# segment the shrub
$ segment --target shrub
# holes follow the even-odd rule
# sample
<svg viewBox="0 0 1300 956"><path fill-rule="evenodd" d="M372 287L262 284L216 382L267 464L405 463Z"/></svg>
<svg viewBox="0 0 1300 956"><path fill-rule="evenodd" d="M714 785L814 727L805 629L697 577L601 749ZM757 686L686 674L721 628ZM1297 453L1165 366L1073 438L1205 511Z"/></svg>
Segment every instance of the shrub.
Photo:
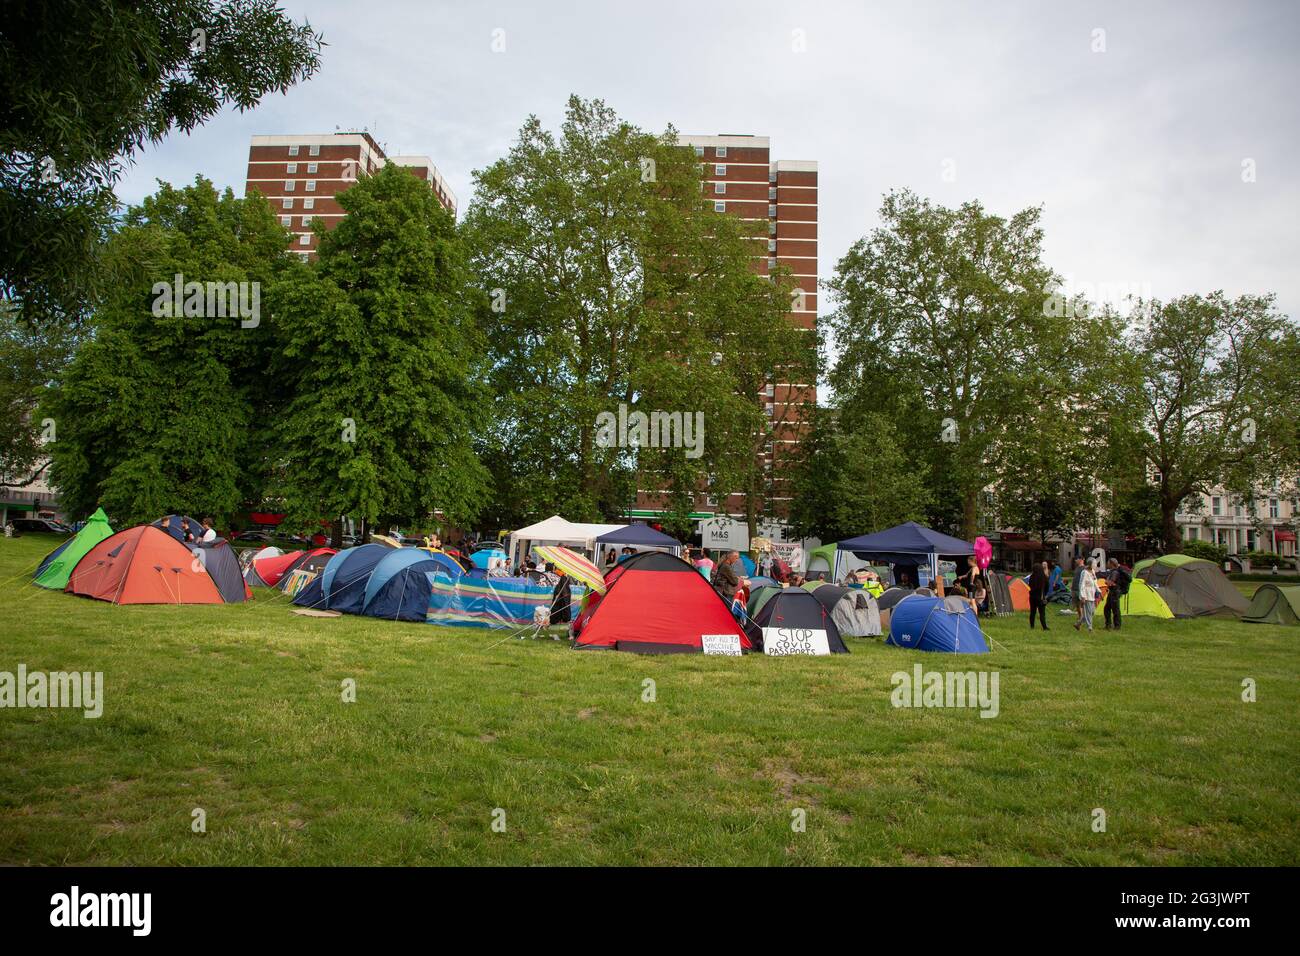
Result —
<svg viewBox="0 0 1300 956"><path fill-rule="evenodd" d="M1221 566L1227 557L1227 549L1206 541L1195 540L1183 542L1182 552L1186 555L1211 561Z"/></svg>

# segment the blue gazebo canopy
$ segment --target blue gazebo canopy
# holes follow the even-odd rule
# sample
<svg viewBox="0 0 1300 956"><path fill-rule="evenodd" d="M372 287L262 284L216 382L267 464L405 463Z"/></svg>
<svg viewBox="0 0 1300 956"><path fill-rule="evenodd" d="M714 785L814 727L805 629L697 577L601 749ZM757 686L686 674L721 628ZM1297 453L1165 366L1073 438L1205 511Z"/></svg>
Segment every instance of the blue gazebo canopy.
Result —
<svg viewBox="0 0 1300 956"><path fill-rule="evenodd" d="M595 539L598 544L607 545L671 548L681 547L679 541L654 529L643 523L635 523L599 536Z"/></svg>
<svg viewBox="0 0 1300 956"><path fill-rule="evenodd" d="M907 522L879 532L837 542L837 550L852 552L862 557L875 558L893 563L906 562L917 562L930 557L970 555L974 553L973 545L969 542L946 535L914 522Z"/></svg>

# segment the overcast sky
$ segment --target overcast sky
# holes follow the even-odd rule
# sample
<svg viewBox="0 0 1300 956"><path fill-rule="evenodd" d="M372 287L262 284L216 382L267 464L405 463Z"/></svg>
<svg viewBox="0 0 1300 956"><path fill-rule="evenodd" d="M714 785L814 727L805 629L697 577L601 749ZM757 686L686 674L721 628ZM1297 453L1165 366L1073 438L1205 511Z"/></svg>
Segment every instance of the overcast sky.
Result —
<svg viewBox="0 0 1300 956"><path fill-rule="evenodd" d="M945 205L977 198L999 215L1042 204L1048 261L1077 288L1092 287L1111 300L1129 291L1165 298L1188 292L1276 292L1281 310L1300 317L1298 124L1300 105L1300 4L1289 2L1127 2L807 3L548 0L446 3L423 0L295 0L284 4L291 18L308 20L328 42L316 77L244 114L226 111L190 136L174 135L141 156L118 190L122 200L137 202L161 179L182 184L200 173L242 195L249 137L367 127L390 153L428 154L451 183L464 211L472 194L471 172L504 155L528 113L556 129L569 93L602 98L628 121L657 132L670 123L685 133L769 135L774 159L816 160L820 165L820 274L825 279L852 242L875 226L882 192L904 186ZM504 30L505 51L492 52L495 30ZM1255 182L1242 181L1246 161L1253 165Z"/></svg>

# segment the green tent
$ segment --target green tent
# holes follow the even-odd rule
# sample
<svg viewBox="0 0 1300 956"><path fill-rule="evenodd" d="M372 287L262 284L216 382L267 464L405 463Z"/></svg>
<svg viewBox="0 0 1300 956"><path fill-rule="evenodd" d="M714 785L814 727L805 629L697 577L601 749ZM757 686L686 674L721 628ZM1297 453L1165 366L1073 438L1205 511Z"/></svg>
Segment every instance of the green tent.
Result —
<svg viewBox="0 0 1300 956"><path fill-rule="evenodd" d="M834 575L835 559L837 547L835 542L809 550L805 577L811 577L817 574L824 574L827 580L831 579Z"/></svg>
<svg viewBox="0 0 1300 956"><path fill-rule="evenodd" d="M1142 580L1158 592L1174 615L1181 618L1209 615L1241 616L1250 604L1213 562L1181 554L1169 554L1150 561L1139 562L1134 568L1134 578Z"/></svg>
<svg viewBox="0 0 1300 956"><path fill-rule="evenodd" d="M102 509L97 509L86 522L82 529L73 537L67 540L43 559L35 574L33 584L55 590L63 590L67 585L74 569L84 556L99 543L113 534L106 515Z"/></svg>
<svg viewBox="0 0 1300 956"><path fill-rule="evenodd" d="M1255 623L1265 623L1285 625L1300 625L1300 585L1292 585L1282 586L1265 583L1257 589L1249 608L1242 616L1243 621Z"/></svg>
<svg viewBox="0 0 1300 956"><path fill-rule="evenodd" d="M1164 619L1171 619L1175 616L1161 595L1141 579L1134 577L1130 584L1128 593L1123 597L1121 609L1123 615L1149 616Z"/></svg>
<svg viewBox="0 0 1300 956"><path fill-rule="evenodd" d="M781 587L766 586L755 589L751 594L747 605L746 612L750 618L755 617L760 609L775 595L785 590Z"/></svg>

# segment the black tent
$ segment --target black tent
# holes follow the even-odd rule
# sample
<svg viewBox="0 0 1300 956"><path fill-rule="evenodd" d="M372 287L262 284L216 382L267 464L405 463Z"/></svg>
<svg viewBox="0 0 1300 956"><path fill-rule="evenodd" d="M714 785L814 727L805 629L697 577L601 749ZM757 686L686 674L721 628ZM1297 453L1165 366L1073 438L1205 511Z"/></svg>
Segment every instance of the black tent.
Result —
<svg viewBox="0 0 1300 956"><path fill-rule="evenodd" d="M1003 574L992 571L984 571L984 577L987 583L988 601L988 610L995 615L1002 616L1012 615L1014 608L1007 578Z"/></svg>
<svg viewBox="0 0 1300 956"><path fill-rule="evenodd" d="M761 631L757 636L757 646L769 654L799 654L816 653L810 647L806 632L824 630L829 653L849 653L829 610L813 594L801 588L787 588L769 598L758 611L752 622Z"/></svg>
<svg viewBox="0 0 1300 956"><path fill-rule="evenodd" d="M882 593L877 600L878 607L882 610L886 610L891 609L899 603L903 598L912 593L912 589L897 587L891 587Z"/></svg>

